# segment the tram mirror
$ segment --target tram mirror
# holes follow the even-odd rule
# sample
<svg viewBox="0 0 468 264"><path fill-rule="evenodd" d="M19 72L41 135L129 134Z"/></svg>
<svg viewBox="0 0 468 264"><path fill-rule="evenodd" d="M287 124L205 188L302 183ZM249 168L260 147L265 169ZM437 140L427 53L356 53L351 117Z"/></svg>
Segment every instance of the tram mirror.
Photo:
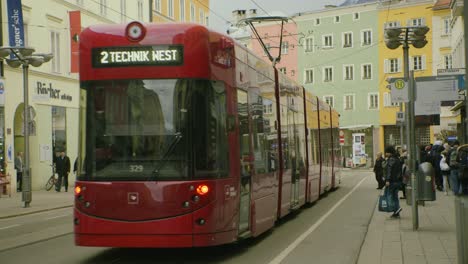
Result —
<svg viewBox="0 0 468 264"><path fill-rule="evenodd" d="M227 122L226 126L228 131L231 132L235 130L236 119L234 115L228 115L227 117L227 121L225 122Z"/></svg>

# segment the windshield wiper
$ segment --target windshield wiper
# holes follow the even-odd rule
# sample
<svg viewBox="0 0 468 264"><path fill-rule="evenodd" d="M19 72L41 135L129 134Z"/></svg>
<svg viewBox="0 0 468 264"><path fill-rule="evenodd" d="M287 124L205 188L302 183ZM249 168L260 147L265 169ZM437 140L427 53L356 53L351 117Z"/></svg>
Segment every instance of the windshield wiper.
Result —
<svg viewBox="0 0 468 264"><path fill-rule="evenodd" d="M159 164L158 165L153 171L153 175L159 175L159 173L160 169L164 167L164 166L168 160L168 158L173 152L173 151L182 138L182 134L181 132L177 132L174 134L174 138L173 140L169 146L161 159Z"/></svg>

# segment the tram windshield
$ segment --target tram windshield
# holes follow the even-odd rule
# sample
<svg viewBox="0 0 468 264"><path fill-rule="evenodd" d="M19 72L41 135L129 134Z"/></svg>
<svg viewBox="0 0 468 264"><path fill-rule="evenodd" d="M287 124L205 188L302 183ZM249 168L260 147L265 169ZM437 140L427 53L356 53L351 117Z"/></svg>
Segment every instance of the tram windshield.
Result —
<svg viewBox="0 0 468 264"><path fill-rule="evenodd" d="M213 178L226 177L228 173L228 148L226 122L226 94L224 84L220 82L188 79L150 79L146 80L128 80L94 81L82 83L81 98L81 118L81 155L79 180L113 181L124 180L187 180L195 178Z"/></svg>

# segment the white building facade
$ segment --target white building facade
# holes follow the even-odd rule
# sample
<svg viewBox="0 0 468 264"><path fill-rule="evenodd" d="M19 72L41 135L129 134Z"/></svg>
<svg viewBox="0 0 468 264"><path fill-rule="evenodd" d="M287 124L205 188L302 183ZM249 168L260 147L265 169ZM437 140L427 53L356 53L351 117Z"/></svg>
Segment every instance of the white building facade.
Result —
<svg viewBox="0 0 468 264"><path fill-rule="evenodd" d="M54 57L51 61L39 67L29 67L29 104L32 108L32 123L30 133L30 161L32 184L32 190L43 189L52 172L51 165L54 154L53 150L64 149L70 158L72 170L78 151L79 80L76 48L79 40L78 34L81 29L93 24L125 23L136 20L146 22L150 22L150 0L98 0L94 1L74 0L23 0L21 4L23 16L25 46L33 47L37 53L53 53ZM14 159L17 152L24 152L23 119L23 72L20 68L14 69L3 63L3 91L0 86L0 156L3 160L0 172L11 174L12 190L16 189L16 172L14 168ZM7 0L2 0L2 26L3 46L9 46L9 40L8 9ZM72 172L69 176L69 186L73 186L75 178Z"/></svg>

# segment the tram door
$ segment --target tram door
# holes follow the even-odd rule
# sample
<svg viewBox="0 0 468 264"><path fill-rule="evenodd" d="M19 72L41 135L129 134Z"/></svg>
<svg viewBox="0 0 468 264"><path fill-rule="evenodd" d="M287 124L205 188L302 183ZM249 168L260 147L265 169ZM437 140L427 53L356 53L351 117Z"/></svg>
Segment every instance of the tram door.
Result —
<svg viewBox="0 0 468 264"><path fill-rule="evenodd" d="M248 107L248 96L246 91L238 90L237 96L238 98L238 114L239 128L240 162L240 198L239 235L249 230L250 206L251 179L253 167L252 160L250 131Z"/></svg>
<svg viewBox="0 0 468 264"><path fill-rule="evenodd" d="M298 113L293 110L289 109L288 112L288 145L290 158L291 170L291 207L295 207L299 202L299 196L300 174L299 162L302 158L299 154L298 138L299 140L298 130L296 126L297 118L299 117Z"/></svg>

